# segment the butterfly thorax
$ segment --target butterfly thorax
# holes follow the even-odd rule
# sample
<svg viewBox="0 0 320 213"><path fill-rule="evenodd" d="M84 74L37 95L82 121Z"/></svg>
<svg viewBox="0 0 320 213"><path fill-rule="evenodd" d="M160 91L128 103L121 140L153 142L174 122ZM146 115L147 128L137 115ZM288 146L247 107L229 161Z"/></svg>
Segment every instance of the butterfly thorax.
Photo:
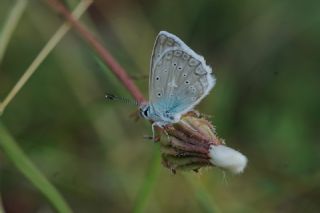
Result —
<svg viewBox="0 0 320 213"><path fill-rule="evenodd" d="M152 105L146 104L144 104L139 107L140 115L146 119L150 120L154 122L159 126L163 126L165 125L179 122L181 116L177 114L170 113L169 111L161 112L157 111Z"/></svg>

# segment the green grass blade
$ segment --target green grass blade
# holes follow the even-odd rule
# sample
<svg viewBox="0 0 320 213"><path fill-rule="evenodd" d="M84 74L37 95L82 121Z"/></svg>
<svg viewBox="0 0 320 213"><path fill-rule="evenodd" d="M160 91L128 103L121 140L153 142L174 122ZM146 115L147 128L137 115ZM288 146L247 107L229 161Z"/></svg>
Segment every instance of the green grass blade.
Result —
<svg viewBox="0 0 320 213"><path fill-rule="evenodd" d="M3 57L11 37L13 32L22 16L23 12L24 12L27 5L27 0L17 0L17 1L12 9L4 26L2 30L1 29L0 40L0 64L1 64Z"/></svg>
<svg viewBox="0 0 320 213"><path fill-rule="evenodd" d="M2 202L2 198L0 193L0 213L5 213L4 208Z"/></svg>
<svg viewBox="0 0 320 213"><path fill-rule="evenodd" d="M3 101L4 102L0 102L0 116L1 116L8 105L12 100L28 81L30 78L41 64L47 57L61 40L64 36L71 28L70 24L66 20L65 23L57 30L46 44L39 53L14 86ZM92 0L82 0L78 5L72 13L76 19L79 19L82 14L84 13L92 2Z"/></svg>
<svg viewBox="0 0 320 213"><path fill-rule="evenodd" d="M217 207L209 193L199 181L199 179L195 179L194 174L185 174L184 176L190 185L193 189L196 198L202 208L204 212L213 213L219 213L221 212Z"/></svg>
<svg viewBox="0 0 320 213"><path fill-rule="evenodd" d="M0 122L0 147L5 154L8 159L10 159L20 172L22 172L25 177L37 188L45 195L50 202L56 209L59 212L64 213L68 213L73 212L66 202L57 190L46 178L37 168L31 161L28 157L18 145L10 134Z"/></svg>
<svg viewBox="0 0 320 213"><path fill-rule="evenodd" d="M149 197L155 184L157 178L161 167L161 156L160 152L159 147L155 147L153 155L153 158L150 164L150 168L147 174L147 176L142 185L138 193L137 198L134 204L134 208L133 212L136 213L142 212L147 203Z"/></svg>

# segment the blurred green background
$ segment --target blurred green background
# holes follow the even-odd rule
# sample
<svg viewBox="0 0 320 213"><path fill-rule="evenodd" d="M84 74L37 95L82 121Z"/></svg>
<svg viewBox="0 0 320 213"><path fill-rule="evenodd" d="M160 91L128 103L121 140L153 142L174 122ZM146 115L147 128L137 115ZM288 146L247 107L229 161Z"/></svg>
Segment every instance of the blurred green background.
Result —
<svg viewBox="0 0 320 213"><path fill-rule="evenodd" d="M166 30L177 35L197 52L204 56L213 69L217 79L216 87L196 108L202 112L210 115L220 137L224 138L229 146L239 150L248 157L249 163L244 173L238 176L227 174L216 168L204 169L200 173L184 172L174 175L161 165L159 146L142 138L151 134L151 125L144 120L134 121L130 116L137 108L121 103L107 102L104 97L106 92L126 97L131 96L75 31L69 32L44 61L24 87L8 106L0 121L31 160L56 188L75 212L157 212L320 212L320 110L320 1L266 0L262 1L168 0L124 0L112 1L96 0L80 21L97 36L132 77L147 97L148 85L149 61L155 37L160 30ZM0 65L0 101L4 98L63 21L44 1L33 1L29 0L13 33ZM53 206L14 165L0 146L0 188L3 206L6 212L55 212ZM4 27L17 1L0 0L0 33ZM70 8L74 8L78 1L65 1Z"/></svg>

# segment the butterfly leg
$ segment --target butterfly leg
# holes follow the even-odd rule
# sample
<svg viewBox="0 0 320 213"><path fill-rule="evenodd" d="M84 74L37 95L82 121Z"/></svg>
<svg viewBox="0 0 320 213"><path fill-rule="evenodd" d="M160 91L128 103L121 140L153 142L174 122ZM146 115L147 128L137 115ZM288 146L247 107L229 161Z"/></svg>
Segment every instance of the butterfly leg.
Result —
<svg viewBox="0 0 320 213"><path fill-rule="evenodd" d="M152 138L154 141L155 137L155 128L156 122L155 122L153 123L152 124Z"/></svg>
<svg viewBox="0 0 320 213"><path fill-rule="evenodd" d="M152 136L148 135L146 135L145 134L144 139L148 140L152 140L152 141L156 142L160 141L160 136L158 136L160 135L156 136L155 126L159 124L156 123L153 123L152 126Z"/></svg>
<svg viewBox="0 0 320 213"><path fill-rule="evenodd" d="M156 134L155 130L155 126L159 126L160 128L160 125L156 122L155 121L152 125L152 139L155 143L156 142L160 141L160 136L156 136L155 134Z"/></svg>

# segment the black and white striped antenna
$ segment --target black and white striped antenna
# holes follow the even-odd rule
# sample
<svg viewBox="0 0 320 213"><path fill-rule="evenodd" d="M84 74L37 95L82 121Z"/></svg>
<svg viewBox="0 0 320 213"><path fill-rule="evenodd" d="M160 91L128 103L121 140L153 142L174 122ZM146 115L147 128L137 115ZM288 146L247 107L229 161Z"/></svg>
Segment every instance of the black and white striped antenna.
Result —
<svg viewBox="0 0 320 213"><path fill-rule="evenodd" d="M139 106L138 102L134 100L129 99L122 97L117 96L113 94L107 93L105 96L107 100L112 101L119 101L123 103L137 105L135 106Z"/></svg>

